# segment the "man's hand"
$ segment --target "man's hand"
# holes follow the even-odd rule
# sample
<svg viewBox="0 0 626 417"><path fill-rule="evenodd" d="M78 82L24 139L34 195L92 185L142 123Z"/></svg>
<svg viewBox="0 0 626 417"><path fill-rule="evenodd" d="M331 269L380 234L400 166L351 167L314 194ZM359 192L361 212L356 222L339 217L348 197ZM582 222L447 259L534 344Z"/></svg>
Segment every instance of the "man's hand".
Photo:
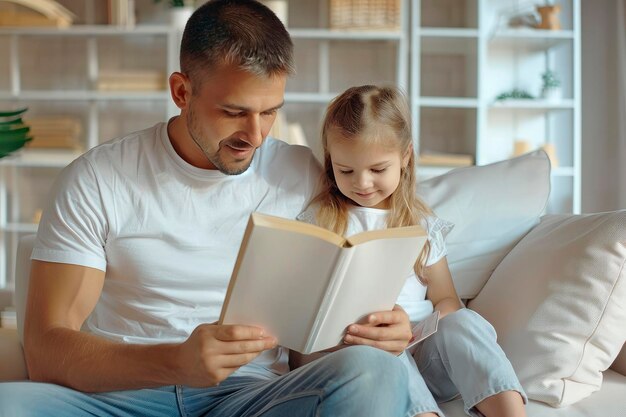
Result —
<svg viewBox="0 0 626 417"><path fill-rule="evenodd" d="M197 387L204 387L217 385L240 367L249 363L265 350L273 348L277 345L276 339L271 336L265 335L261 328L251 326L204 324L197 327L186 341L180 345L177 363L181 372L180 379L186 385Z"/></svg>
<svg viewBox="0 0 626 417"><path fill-rule="evenodd" d="M376 347L384 350L395 355L402 353L407 346L412 336L410 320L405 311L397 304L392 311L386 311L374 313L368 316L361 322L350 325L344 339L345 343L355 345L366 345Z"/></svg>

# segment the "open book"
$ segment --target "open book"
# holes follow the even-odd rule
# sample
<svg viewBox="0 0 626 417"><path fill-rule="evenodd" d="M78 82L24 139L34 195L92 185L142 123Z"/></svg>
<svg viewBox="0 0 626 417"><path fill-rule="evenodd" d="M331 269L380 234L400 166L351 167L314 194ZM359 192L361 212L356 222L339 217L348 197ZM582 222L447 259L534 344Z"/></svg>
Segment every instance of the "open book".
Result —
<svg viewBox="0 0 626 417"><path fill-rule="evenodd" d="M414 226L363 232L347 238L311 224L261 214L253 213L250 218L232 275L220 316L220 324L240 324L261 326L277 338L279 344L305 354L330 348L341 342L347 326L374 312L391 310L406 280L413 271L414 265L427 239L426 232L419 226Z"/></svg>

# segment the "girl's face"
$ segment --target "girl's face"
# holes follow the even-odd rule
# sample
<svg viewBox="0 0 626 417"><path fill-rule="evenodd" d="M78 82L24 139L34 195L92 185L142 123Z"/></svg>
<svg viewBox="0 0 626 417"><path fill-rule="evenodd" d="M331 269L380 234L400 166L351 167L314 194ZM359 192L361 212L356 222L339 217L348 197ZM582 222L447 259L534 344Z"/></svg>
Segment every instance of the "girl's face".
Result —
<svg viewBox="0 0 626 417"><path fill-rule="evenodd" d="M399 185L401 174L401 168L408 163L409 153L403 156L403 152L399 149L378 144L367 144L357 139L345 139L334 132L329 132L327 139L327 146L330 156L333 170L337 185L342 194L350 199L358 206L385 209L389 207L389 198Z"/></svg>

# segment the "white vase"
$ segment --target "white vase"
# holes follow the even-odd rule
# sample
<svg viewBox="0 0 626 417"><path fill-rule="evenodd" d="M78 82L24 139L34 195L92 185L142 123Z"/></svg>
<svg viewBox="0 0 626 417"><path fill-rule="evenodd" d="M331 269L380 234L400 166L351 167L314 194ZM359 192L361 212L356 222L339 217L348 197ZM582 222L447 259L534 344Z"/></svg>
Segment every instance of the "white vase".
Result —
<svg viewBox="0 0 626 417"><path fill-rule="evenodd" d="M185 27L188 20L193 13L195 9L191 6L185 6L181 7L175 7L171 8L170 13L170 24L177 29L182 31Z"/></svg>
<svg viewBox="0 0 626 417"><path fill-rule="evenodd" d="M544 88L542 91L542 98L548 101L560 101L562 98L562 91L560 87L553 87L551 88Z"/></svg>

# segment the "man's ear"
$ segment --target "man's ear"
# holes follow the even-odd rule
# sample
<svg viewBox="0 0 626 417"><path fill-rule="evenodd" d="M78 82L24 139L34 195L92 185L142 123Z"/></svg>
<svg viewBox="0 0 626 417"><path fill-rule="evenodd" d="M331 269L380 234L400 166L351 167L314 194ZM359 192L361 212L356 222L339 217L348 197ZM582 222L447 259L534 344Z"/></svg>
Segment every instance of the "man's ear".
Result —
<svg viewBox="0 0 626 417"><path fill-rule="evenodd" d="M169 78L169 82L170 92L173 100L177 107L181 109L185 109L189 105L189 100L192 94L192 89L191 82L188 77L184 74L179 72L173 72Z"/></svg>

